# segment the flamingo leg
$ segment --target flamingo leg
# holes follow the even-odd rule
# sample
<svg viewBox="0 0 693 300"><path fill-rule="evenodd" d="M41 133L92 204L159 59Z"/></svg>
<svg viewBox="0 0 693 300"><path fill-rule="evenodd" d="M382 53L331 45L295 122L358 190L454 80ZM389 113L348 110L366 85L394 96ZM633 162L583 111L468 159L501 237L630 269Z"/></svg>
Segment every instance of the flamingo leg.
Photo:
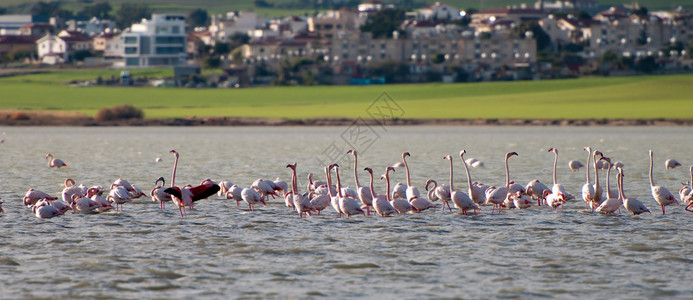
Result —
<svg viewBox="0 0 693 300"><path fill-rule="evenodd" d="M665 215L665 206L663 205L661 205L662 209L663 215Z"/></svg>

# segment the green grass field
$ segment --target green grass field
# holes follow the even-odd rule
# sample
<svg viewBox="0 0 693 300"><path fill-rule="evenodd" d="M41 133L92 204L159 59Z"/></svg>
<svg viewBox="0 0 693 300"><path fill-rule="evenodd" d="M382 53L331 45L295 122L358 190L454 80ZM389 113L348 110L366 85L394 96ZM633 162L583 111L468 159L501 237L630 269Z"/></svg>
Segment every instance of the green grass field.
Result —
<svg viewBox="0 0 693 300"><path fill-rule="evenodd" d="M385 91L404 111L402 118L485 118L546 118L550 119L631 118L655 119L660 118L672 118L691 119L693 108L693 75L686 75L591 78L560 80L449 84L419 84L397 85L285 87L226 89L149 88L115 87L73 87L63 83L73 79L93 79L100 75L105 78L119 73L113 70L92 71L70 71L4 78L0 79L0 110L33 110L77 112L92 116L101 108L127 104L143 109L147 118L200 117L212 117L227 116L302 119L318 117L368 117L367 108ZM170 70L135 70L133 75L154 77L170 75Z"/></svg>

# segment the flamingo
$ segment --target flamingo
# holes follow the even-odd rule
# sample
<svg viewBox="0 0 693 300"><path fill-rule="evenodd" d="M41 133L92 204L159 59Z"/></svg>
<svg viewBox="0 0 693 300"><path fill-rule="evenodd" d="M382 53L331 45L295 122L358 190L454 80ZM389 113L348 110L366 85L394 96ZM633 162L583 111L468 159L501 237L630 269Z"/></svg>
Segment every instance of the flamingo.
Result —
<svg viewBox="0 0 693 300"><path fill-rule="evenodd" d="M113 185L121 187L128 191L128 193L133 192L134 190L133 186L126 180L122 178L119 178L113 182L112 187Z"/></svg>
<svg viewBox="0 0 693 300"><path fill-rule="evenodd" d="M561 206L561 210L563 210L563 206L562 205L567 201L562 193L555 193L549 190L544 190L543 194L543 198L546 199L546 204L551 207L555 211L556 211L558 206Z"/></svg>
<svg viewBox="0 0 693 300"><path fill-rule="evenodd" d="M568 162L568 165L571 171L571 172L575 172L579 171L580 168L584 166L580 161L576 160L572 160ZM551 151L550 149L549 151Z"/></svg>
<svg viewBox="0 0 693 300"><path fill-rule="evenodd" d="M680 163L674 159L667 159L665 162L665 168L666 170L673 169L679 166L681 166L681 163Z"/></svg>
<svg viewBox="0 0 693 300"><path fill-rule="evenodd" d="M354 175L357 192L358 197L363 205L361 206L366 208L366 215L370 216L370 209L373 205L372 203L373 199L371 191L369 187L365 186L361 186L358 178L357 171L357 165L358 161L357 156L357 152L354 150L347 150L347 154L351 153L354 157Z"/></svg>
<svg viewBox="0 0 693 300"><path fill-rule="evenodd" d="M161 203L160 204L160 209L163 210L165 209L165 202L172 201L171 196L171 195L165 192L163 187L165 184L165 180L163 177L159 177L155 182L156 186L150 191L150 195L152 199L152 201ZM159 185L159 182L161 182L161 185Z"/></svg>
<svg viewBox="0 0 693 300"><path fill-rule="evenodd" d="M532 198L537 200L537 205L540 207L545 200L543 196L544 191L546 190L550 190L546 185L542 183L537 179L530 181L525 188L526 192L526 195Z"/></svg>
<svg viewBox="0 0 693 300"><path fill-rule="evenodd" d="M45 200L40 200L37 204L32 207L32 209L35 215L39 218L52 218L63 214L63 212L54 206L49 203L48 200L43 199Z"/></svg>
<svg viewBox="0 0 693 300"><path fill-rule="evenodd" d="M349 217L355 214L360 213L365 215L365 212L361 209L359 205L354 198L344 194L341 183L339 172L339 166L335 164L335 173L337 180L337 188L339 199L339 207L342 212Z"/></svg>
<svg viewBox="0 0 693 300"><path fill-rule="evenodd" d="M394 167L386 167L386 171L382 178L386 178L387 192L387 200L391 205L397 212L399 214L403 214L409 212L412 208L410 203L406 199L402 198L393 198L394 192L391 194L389 190L390 185L389 180L389 173L390 171L394 172L395 171Z"/></svg>
<svg viewBox="0 0 693 300"><path fill-rule="evenodd" d="M92 187L88 189L87 194L87 198L89 198L93 201L99 205L96 209L97 211L102 212L108 211L112 209L113 208L109 201L101 196L100 194L101 190L100 189L95 187Z"/></svg>
<svg viewBox="0 0 693 300"><path fill-rule="evenodd" d="M369 173L370 179L370 189L372 201L372 205L376 213L381 216L389 216L398 213L388 200L389 188L389 181L388 179L386 194L376 194L374 188L374 180L373 173L372 169L367 167L363 169ZM387 168L392 168L391 166Z"/></svg>
<svg viewBox="0 0 693 300"><path fill-rule="evenodd" d="M254 205L261 202L262 204L266 206L266 204L263 198L259 192L253 188L244 188L241 192L241 198L249 205L249 209L250 211L254 211Z"/></svg>
<svg viewBox="0 0 693 300"><path fill-rule="evenodd" d="M554 194L559 195L557 194L562 194L565 199L566 200L570 200L575 198L576 197L565 192L565 188L562 184L558 183L556 168L558 165L558 149L554 148L550 148L548 152L553 152L554 156L553 163L553 185L551 188L551 192ZM581 164L578 160L578 163L580 163L580 167L582 167L582 162Z"/></svg>
<svg viewBox="0 0 693 300"><path fill-rule="evenodd" d="M625 196L624 189L624 174L622 168L618 168L618 173L619 171L618 177L620 177L619 195L622 199L623 205L626 209L634 215L638 215L647 212L651 214L651 212L642 202L635 198L630 198Z"/></svg>
<svg viewBox="0 0 693 300"><path fill-rule="evenodd" d="M4 203L2 199L0 197L0 212L5 213L6 211L2 208L2 204Z"/></svg>
<svg viewBox="0 0 693 300"><path fill-rule="evenodd" d="M72 178L67 178L65 181L64 185L65 187L62 192L62 200L66 203L71 204L73 195L77 194L81 196L82 197L86 196L85 195L82 190L82 189L77 186L75 186L75 182Z"/></svg>
<svg viewBox="0 0 693 300"><path fill-rule="evenodd" d="M296 171L297 163L292 163L294 164L289 164L285 167L292 169L292 180L291 178L292 185L292 189L289 197L293 197L293 202L301 219L306 213L310 216L313 209L310 201L311 200L298 193L298 183Z"/></svg>
<svg viewBox="0 0 693 300"><path fill-rule="evenodd" d="M592 156L593 156L595 183L593 187L594 189L594 194L591 202L590 203L590 207L592 211L602 203L603 199L603 190L599 183L599 176L598 172L600 168L597 163L597 159L596 156L599 155L603 157L602 153L596 150L595 150Z"/></svg>
<svg viewBox="0 0 693 300"><path fill-rule="evenodd" d="M224 180L219 182L220 189L218 193L218 196L221 197L225 197L225 196L233 184L233 183L229 181Z"/></svg>
<svg viewBox="0 0 693 300"><path fill-rule="evenodd" d="M273 182L273 183L275 187L275 192L280 195L286 193L288 190L288 184L284 181L279 178L276 178Z"/></svg>
<svg viewBox="0 0 693 300"><path fill-rule="evenodd" d="M500 215L500 204L502 204L508 196L508 194L510 183L509 168L508 161L511 156L520 156L515 152L508 152L505 156L506 184L500 188L492 187L486 190L486 204L493 203L492 214L495 208L498 208L498 212Z"/></svg>
<svg viewBox="0 0 693 300"><path fill-rule="evenodd" d="M582 188L582 195L584 202L585 200L586 209L588 209L590 204L593 200L595 193L594 186L590 182L590 160L592 157L592 149L589 147L585 147L584 150L588 152L588 155L586 167L586 182Z"/></svg>
<svg viewBox="0 0 693 300"><path fill-rule="evenodd" d="M275 192L274 183L274 182L269 180L257 179L256 181L251 184L251 188L254 188L265 200L269 201L269 196L275 197L276 196L280 196Z"/></svg>
<svg viewBox="0 0 693 300"><path fill-rule="evenodd" d="M409 152L404 152L402 155L402 160L404 164L406 175L406 181L407 179L405 194L406 199L411 202L413 198L419 198L420 194L417 188L411 185L410 174L408 164L405 158L411 156Z"/></svg>
<svg viewBox="0 0 693 300"><path fill-rule="evenodd" d="M51 196L44 192L39 190L35 190L34 188L30 188L25 195L23 199L23 203L24 205L29 207L34 205L39 201L42 199L52 200L56 200L58 198L56 197Z"/></svg>
<svg viewBox="0 0 693 300"><path fill-rule="evenodd" d="M520 209L525 209L531 207L533 203L531 197L526 194L522 193L523 192L519 191L516 192L509 195L509 199L512 200L514 207Z"/></svg>
<svg viewBox="0 0 693 300"><path fill-rule="evenodd" d="M113 183L110 188L111 189L108 196L107 195L107 200L111 203L116 203L116 210L120 210L122 213L122 205L126 203L131 202L131 197L127 190L123 187L119 186Z"/></svg>
<svg viewBox="0 0 693 300"><path fill-rule="evenodd" d="M46 153L48 154L44 157L47 159L49 159L48 166L51 168L57 168L64 167L68 167L68 164L62 161L61 159L56 158L55 159L51 153Z"/></svg>
<svg viewBox="0 0 693 300"><path fill-rule="evenodd" d="M620 207L622 204L622 198L617 194L612 193L610 186L610 170L611 168L610 159L606 157L603 157L599 160L607 163L607 170L606 183L607 191L606 195L607 199L604 200L596 209L596 211L603 212L607 214L613 214L616 210L620 211ZM620 186L620 181L617 181L617 186Z"/></svg>
<svg viewBox="0 0 693 300"><path fill-rule="evenodd" d="M210 180L204 180L200 185L193 187L182 187L175 186L175 181L178 161L180 154L175 150L169 151L175 156L174 165L172 173L171 186L163 191L172 196L172 201L178 206L181 217L187 216L187 212L185 212L185 207L193 208L193 202L204 199L218 192L220 188L217 184Z"/></svg>
<svg viewBox="0 0 693 300"><path fill-rule="evenodd" d="M662 186L655 185L653 177L653 166L654 154L652 150L649 150L650 161L649 178L650 182L651 190L653 197L661 206L663 215L665 214L665 206L673 204L679 204L673 195L669 190Z"/></svg>
<svg viewBox="0 0 693 300"><path fill-rule="evenodd" d="M464 215L467 215L467 210L473 209L475 214L476 216L477 214L476 210L480 208L469 196L461 190L455 190L453 183L453 168L452 157L449 155L444 156L450 160L450 194L451 200L457 208L461 210ZM472 186L471 177L469 176L469 172L467 164L464 159L464 155L467 151L463 149L460 153L460 157L465 167L467 174L468 185L471 187Z"/></svg>
<svg viewBox="0 0 693 300"><path fill-rule="evenodd" d="M475 158L470 158L466 160L466 163L470 166L475 168L484 167L484 163L481 161Z"/></svg>
<svg viewBox="0 0 693 300"><path fill-rule="evenodd" d="M101 205L94 201L86 197L81 197L80 195L75 194L73 197L71 206L74 212L90 213L94 213L97 208L101 207Z"/></svg>
<svg viewBox="0 0 693 300"><path fill-rule="evenodd" d="M315 211L317 211L319 215L322 210L326 209L331 203L330 191L326 188L326 186L318 192L313 193L314 197L310 199L311 205ZM324 172L329 179L329 173L328 167L324 167Z"/></svg>
<svg viewBox="0 0 693 300"><path fill-rule="evenodd" d="M242 188L238 187L239 186L235 184L231 186L230 186L224 196L227 199L235 200L237 202L237 206L239 206L240 201L243 201L242 196Z"/></svg>

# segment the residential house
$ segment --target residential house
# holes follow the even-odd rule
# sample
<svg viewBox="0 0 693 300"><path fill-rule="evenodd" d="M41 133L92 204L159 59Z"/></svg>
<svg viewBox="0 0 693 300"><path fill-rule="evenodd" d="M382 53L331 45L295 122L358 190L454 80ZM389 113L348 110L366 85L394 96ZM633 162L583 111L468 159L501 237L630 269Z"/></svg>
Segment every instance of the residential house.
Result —
<svg viewBox="0 0 693 300"><path fill-rule="evenodd" d="M53 25L45 23L31 23L23 25L19 28L19 35L32 36L43 36L49 33L54 33L55 28Z"/></svg>
<svg viewBox="0 0 693 300"><path fill-rule="evenodd" d="M496 8L483 10L473 14L471 24L479 24L486 21L490 21L492 22L502 20L508 20L516 23L520 23L524 21L539 20L545 17L547 13L540 11L542 10L520 7L522 8Z"/></svg>
<svg viewBox="0 0 693 300"><path fill-rule="evenodd" d="M208 30L213 40L216 40L224 42L228 40L230 36L238 33L251 35L252 32L261 25L258 19L257 13L248 11L246 12L228 12L224 18L222 18L216 15L212 15L212 20Z"/></svg>
<svg viewBox="0 0 693 300"><path fill-rule="evenodd" d="M0 58L6 54L19 51L36 52L37 48L36 45L36 41L41 37L37 36L15 35L0 35Z"/></svg>
<svg viewBox="0 0 693 300"><path fill-rule="evenodd" d="M431 5L420 8L416 13L416 19L422 20L445 21L453 21L461 19L460 10L452 6L446 4L442 4L439 2L435 2L437 3Z"/></svg>
<svg viewBox="0 0 693 300"><path fill-rule="evenodd" d="M0 35L20 35L20 29L22 26L34 23L34 18L30 15L19 15L13 14L15 15L0 15Z"/></svg>
<svg viewBox="0 0 693 300"><path fill-rule="evenodd" d="M355 32L359 31L359 29L366 21L367 15L360 15L358 12L346 9L342 9L337 11L331 10L308 18L308 31L316 33L319 38L323 38L329 40L337 36L341 33Z"/></svg>
<svg viewBox="0 0 693 300"><path fill-rule="evenodd" d="M144 20L140 23L132 25L118 36L117 43L107 55L116 56L122 58L115 66L122 67L148 67L173 66L185 64L187 57L187 36L185 28L185 15L181 14L152 14L152 18L148 20Z"/></svg>
<svg viewBox="0 0 693 300"><path fill-rule="evenodd" d="M115 29L115 22L108 20L102 20L96 17L92 17L91 19L87 20L79 20L75 19L66 21L67 30L72 31L78 31L83 33L89 36L94 36L103 33L113 33Z"/></svg>
<svg viewBox="0 0 693 300"><path fill-rule="evenodd" d="M61 31L58 35L48 34L42 37L36 41L37 47L37 53L40 61L47 64L59 64L69 62L71 58L71 55L78 51L85 50L87 51L93 49L93 43L92 39L78 32Z"/></svg>

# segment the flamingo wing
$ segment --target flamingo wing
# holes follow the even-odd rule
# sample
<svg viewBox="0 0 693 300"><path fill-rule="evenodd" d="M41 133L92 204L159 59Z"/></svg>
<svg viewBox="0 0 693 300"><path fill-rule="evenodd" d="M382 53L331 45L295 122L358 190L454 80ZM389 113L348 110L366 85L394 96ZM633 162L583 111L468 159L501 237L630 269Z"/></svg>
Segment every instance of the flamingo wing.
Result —
<svg viewBox="0 0 693 300"><path fill-rule="evenodd" d="M220 190L220 186L217 184L211 183L208 183L204 184L190 188L189 189L193 195L192 200L193 202L207 198L215 194Z"/></svg>

